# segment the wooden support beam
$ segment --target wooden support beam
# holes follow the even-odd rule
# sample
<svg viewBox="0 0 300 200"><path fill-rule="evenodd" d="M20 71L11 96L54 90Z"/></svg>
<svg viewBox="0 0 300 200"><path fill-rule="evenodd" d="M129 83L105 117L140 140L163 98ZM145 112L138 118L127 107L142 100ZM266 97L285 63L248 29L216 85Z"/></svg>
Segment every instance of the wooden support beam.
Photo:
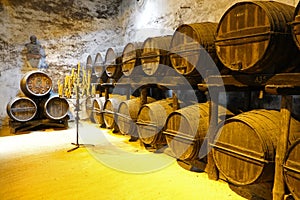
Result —
<svg viewBox="0 0 300 200"><path fill-rule="evenodd" d="M281 133L278 139L276 151L275 164L275 175L274 179L273 196L273 200L282 200L284 199L285 191L285 186L283 170L284 158L286 154L287 150L289 134L290 126L291 115L292 105L292 96L287 96L283 95L282 97L281 106L281 110L280 110L282 118L281 121Z"/></svg>
<svg viewBox="0 0 300 200"><path fill-rule="evenodd" d="M145 87L141 89L140 100L141 98L141 105L143 105L147 103L147 87Z"/></svg>
<svg viewBox="0 0 300 200"><path fill-rule="evenodd" d="M218 89L210 89L209 93L210 97L210 117L208 133L207 134L208 143L207 168L208 178L212 180L218 180L219 178L219 172L216 166L214 161L212 152L212 148L210 144L213 144L214 142L216 131L216 130L218 123L218 101L219 93Z"/></svg>
<svg viewBox="0 0 300 200"><path fill-rule="evenodd" d="M173 104L172 102L173 111L177 111L175 110L179 109L179 105L178 98L175 92L175 91L172 92L172 96Z"/></svg>

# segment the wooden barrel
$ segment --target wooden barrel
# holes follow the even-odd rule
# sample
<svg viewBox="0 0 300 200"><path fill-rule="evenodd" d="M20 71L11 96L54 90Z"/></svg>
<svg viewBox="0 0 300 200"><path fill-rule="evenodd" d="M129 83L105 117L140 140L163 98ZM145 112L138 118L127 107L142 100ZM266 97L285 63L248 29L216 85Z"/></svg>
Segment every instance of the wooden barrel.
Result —
<svg viewBox="0 0 300 200"><path fill-rule="evenodd" d="M93 62L92 57L91 55L88 55L85 68L87 69L85 70L92 70L93 66Z"/></svg>
<svg viewBox="0 0 300 200"><path fill-rule="evenodd" d="M114 48L108 48L105 57L105 62L104 62L106 74L107 74L108 78L111 78L115 80L119 79L122 75L121 64L121 51L120 51L115 48L116 50L112 49Z"/></svg>
<svg viewBox="0 0 300 200"><path fill-rule="evenodd" d="M111 129L115 128L114 129L118 130L118 128L115 118L116 120L116 113L118 110L120 103L126 100L127 100L125 95L114 95L114 96L106 100L104 104L104 110L103 114L104 122L107 128Z"/></svg>
<svg viewBox="0 0 300 200"><path fill-rule="evenodd" d="M99 83L105 83L107 81L107 77L108 77L105 71L105 67L103 59L101 54L99 53L97 53L95 57L95 60L93 64L93 72L98 79L98 80L100 79Z"/></svg>
<svg viewBox="0 0 300 200"><path fill-rule="evenodd" d="M122 55L122 71L125 76L130 76L135 68L136 66L140 66L141 65L141 61L140 59L142 51L142 47L143 43L128 43L124 48ZM135 72L135 76L137 74L139 75L143 73L139 72Z"/></svg>
<svg viewBox="0 0 300 200"><path fill-rule="evenodd" d="M92 106L92 115L91 115L93 119L93 120L95 123L101 125L99 126L103 126L105 123L104 124L103 113L104 105L105 101L105 97L100 97L98 98L94 98Z"/></svg>
<svg viewBox="0 0 300 200"><path fill-rule="evenodd" d="M45 116L49 119L56 120L60 120L66 117L68 113L69 108L69 104L67 100L64 98L58 97L60 96L53 95L46 100L44 104L44 112Z"/></svg>
<svg viewBox="0 0 300 200"><path fill-rule="evenodd" d="M16 121L21 122L26 122L31 120L36 116L37 112L37 106L35 102L34 101L27 97L17 97L13 99L7 104L7 113L10 118Z"/></svg>
<svg viewBox="0 0 300 200"><path fill-rule="evenodd" d="M167 118L169 115L173 110L171 103L173 103L169 100L165 99L164 100L160 100L152 103L148 103L142 106L140 110L139 111L136 124L137 124L137 129L140 140L144 143L158 148L162 146L167 144L166 140L163 134L164 127L166 123Z"/></svg>
<svg viewBox="0 0 300 200"><path fill-rule="evenodd" d="M144 41L142 50L142 54L141 58L142 68L145 74L151 76L161 76L166 75L167 71L165 69L167 68L161 68L160 65L170 66L171 65L169 55L169 49L172 36L168 35L167 36L153 37L148 38Z"/></svg>
<svg viewBox="0 0 300 200"><path fill-rule="evenodd" d="M293 21L294 7L274 1L255 1L251 2L241 2L237 3L227 10L218 24L216 42L215 41L217 54L222 63L228 68L233 71L249 73L259 73L263 72L267 73L282 72L289 71L295 58L299 58L296 46L293 40L290 26L287 24Z"/></svg>
<svg viewBox="0 0 300 200"><path fill-rule="evenodd" d="M182 75L187 76L198 78L199 83L199 76L206 77L206 74L219 73L217 66L221 72L223 66L220 62L216 54L215 45L215 36L218 23L206 22L201 22L203 23L184 24L178 27L174 33L172 39L170 46L170 59L173 67L178 73Z"/></svg>
<svg viewBox="0 0 300 200"><path fill-rule="evenodd" d="M163 132L166 138L168 146L170 147L175 157L181 160L194 160L198 159L200 149L202 145L208 129L209 123L209 115L210 117L209 108L209 103L200 103L182 108L173 112L168 116L166 124L166 130ZM224 113L224 108L220 106L218 110L223 109L220 113ZM226 112L230 115L232 113Z"/></svg>
<svg viewBox="0 0 300 200"><path fill-rule="evenodd" d="M293 143L291 147L289 149L285 158L284 165L283 164L284 170L284 172L285 182L294 199L300 199L300 189L299 191L300 185L300 139L299 139L294 143Z"/></svg>
<svg viewBox="0 0 300 200"><path fill-rule="evenodd" d="M48 95L52 89L52 81L50 77L45 73L40 71L32 71L27 73L22 77L22 78L20 82L20 87L22 91L26 96L31 97L40 97Z"/></svg>
<svg viewBox="0 0 300 200"><path fill-rule="evenodd" d="M132 99L121 102L118 108L117 115L117 122L120 132L123 134L132 135L130 136L138 137L136 126L136 122L139 110L140 109L142 105L141 103L142 103L140 98L134 98L136 99ZM150 97L147 97L147 103L150 103L155 101L155 99Z"/></svg>
<svg viewBox="0 0 300 200"><path fill-rule="evenodd" d="M293 20L294 18L293 24L292 22L293 26L292 31L293 38L299 50L300 48L300 2L298 2L298 4L295 10Z"/></svg>
<svg viewBox="0 0 300 200"><path fill-rule="evenodd" d="M277 139L280 134L281 126L280 127L281 114L280 112L273 110L258 109L260 110L254 110L237 115L225 121L224 125L218 129L215 144L211 144L213 147L213 156L217 167L228 181L236 185L247 185L255 183L273 181L274 175L274 169L275 155L277 143ZM300 123L293 119L292 118L290 130L290 141L295 140L298 136L295 135L297 129L300 129Z"/></svg>

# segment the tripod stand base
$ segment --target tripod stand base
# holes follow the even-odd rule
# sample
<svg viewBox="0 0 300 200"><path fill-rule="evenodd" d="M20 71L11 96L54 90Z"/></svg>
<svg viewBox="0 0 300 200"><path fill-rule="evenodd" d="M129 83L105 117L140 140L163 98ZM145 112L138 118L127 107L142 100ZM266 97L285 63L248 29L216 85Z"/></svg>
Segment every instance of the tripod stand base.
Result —
<svg viewBox="0 0 300 200"><path fill-rule="evenodd" d="M96 145L88 144L82 144L72 143L70 144L75 145L75 147L67 151L68 152L74 151L75 150L81 147L93 147Z"/></svg>

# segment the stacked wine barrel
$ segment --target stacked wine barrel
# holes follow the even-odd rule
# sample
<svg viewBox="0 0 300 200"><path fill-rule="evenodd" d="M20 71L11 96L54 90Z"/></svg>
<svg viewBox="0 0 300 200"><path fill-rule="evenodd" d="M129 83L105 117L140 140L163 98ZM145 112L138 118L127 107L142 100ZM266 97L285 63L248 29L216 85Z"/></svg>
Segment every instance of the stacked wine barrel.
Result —
<svg viewBox="0 0 300 200"><path fill-rule="evenodd" d="M66 99L52 93L52 81L50 77L45 73L40 71L32 71L25 74L22 78L20 82L20 87L23 94L17 97L16 97L7 104L7 115L11 118L12 126L16 125L15 126L16 130L20 127L26 127L26 125L33 127L41 125L49 125L62 124L65 128L67 125L67 120L69 105Z"/></svg>
<svg viewBox="0 0 300 200"><path fill-rule="evenodd" d="M173 84L178 84L170 90L178 93L170 99L166 98L157 98L152 102L143 102L140 95L133 99L125 98L125 94L120 97L100 98L95 105L95 110L108 110L98 123L105 123L108 128L119 126L123 134L136 136L145 144L157 149L167 145L176 159L192 163L196 160L206 161L208 150L212 148L212 159L223 178L234 185L247 186L258 183L273 182L277 147L281 129L280 124L282 116L279 111L281 95L258 97L259 89L253 89L250 84L245 92L232 82L237 89L226 93L226 100L220 98L220 101L228 101L226 107L219 105L217 110L225 115L217 117L216 127L213 127L215 138L208 142L208 133L212 117L211 104L204 98L196 102L188 101L189 94L182 85L187 84L192 85L193 92L209 98L211 95L195 89L196 85L205 83L211 77L230 77L234 78L247 77L273 76L285 73L291 73L295 74L300 72L300 2L296 8L285 4L273 1L243 1L235 4L226 11L218 23L204 22L180 25L172 36L167 35L147 38L144 42L131 42L126 45L122 54L122 61L110 59L115 66L120 65L122 70L118 70L118 78L125 77L129 88L135 85L144 86L143 84L157 84L166 88ZM292 116L289 129L288 150L283 163L285 183L290 192L295 199L300 199L300 118L298 109ZM247 106L240 109L240 102L248 101ZM235 79L247 85L243 80ZM159 82L162 80L169 80L169 82ZM141 79L133 78L133 74Z"/></svg>

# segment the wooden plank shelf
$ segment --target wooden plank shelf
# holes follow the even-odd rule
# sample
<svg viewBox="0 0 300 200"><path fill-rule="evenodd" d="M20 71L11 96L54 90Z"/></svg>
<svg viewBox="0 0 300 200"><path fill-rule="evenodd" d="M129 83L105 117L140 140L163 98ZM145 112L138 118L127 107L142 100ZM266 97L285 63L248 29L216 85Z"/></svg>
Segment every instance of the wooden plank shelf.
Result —
<svg viewBox="0 0 300 200"><path fill-rule="evenodd" d="M281 95L300 95L300 73L284 73L280 74L277 74L267 81L267 82L265 86L265 90L267 93Z"/></svg>
<svg viewBox="0 0 300 200"><path fill-rule="evenodd" d="M285 194L285 185L283 171L283 165L285 154L286 156L289 134L289 127L291 118L292 104L292 95L300 95L300 73L281 73L279 74L235 75L211 76L206 79L205 83L197 84L200 91L209 91L211 99L211 119L209 131L209 137L213 139L216 125L215 121L218 116L218 100L219 92L226 91L247 91L260 90L270 94L282 96L280 113L282 114L281 125L281 134L277 142L275 165L275 170L273 190L273 199L282 199L289 194ZM218 171L215 167L214 161L210 153L208 156L208 174L210 179L218 179Z"/></svg>
<svg viewBox="0 0 300 200"><path fill-rule="evenodd" d="M241 74L237 75L228 75L210 76L206 79L203 81L206 83L202 83L198 84L198 88L202 91L206 91L210 88L218 88L223 87L227 91L233 91L254 90L259 90L264 89L264 87L268 81L270 79L275 75L273 74Z"/></svg>

